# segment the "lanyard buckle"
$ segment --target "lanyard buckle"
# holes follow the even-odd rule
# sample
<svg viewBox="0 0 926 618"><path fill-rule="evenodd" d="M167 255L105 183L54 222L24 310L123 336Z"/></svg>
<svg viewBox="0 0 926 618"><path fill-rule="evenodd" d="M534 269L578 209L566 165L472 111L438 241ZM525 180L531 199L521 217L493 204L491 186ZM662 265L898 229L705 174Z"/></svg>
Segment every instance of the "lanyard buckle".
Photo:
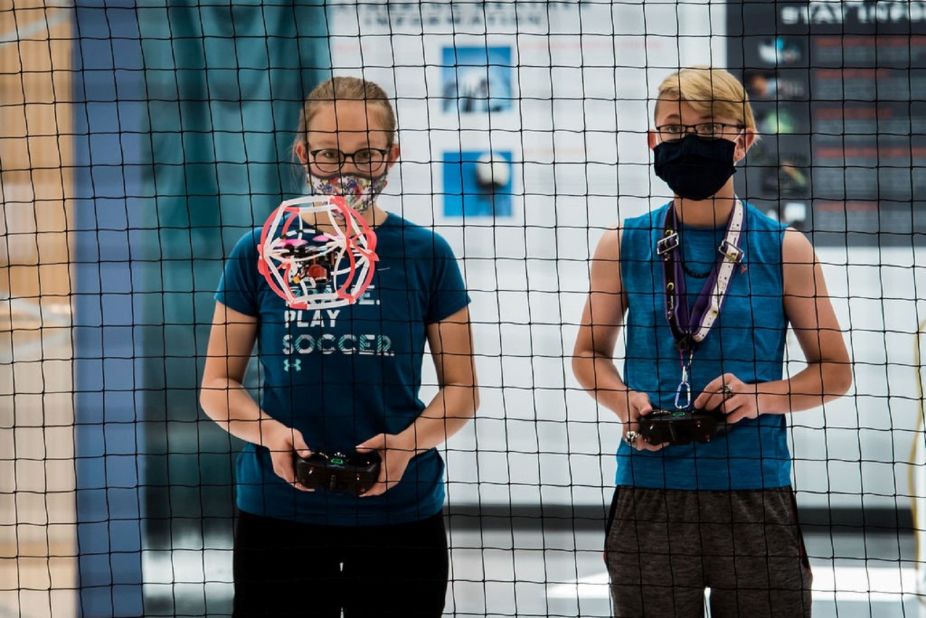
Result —
<svg viewBox="0 0 926 618"><path fill-rule="evenodd" d="M736 264L742 261L744 253L742 249L725 239L720 245L718 250L724 258Z"/></svg>
<svg viewBox="0 0 926 618"><path fill-rule="evenodd" d="M661 239L657 243L657 255L663 256L679 246L679 235L675 232L671 232L670 234Z"/></svg>

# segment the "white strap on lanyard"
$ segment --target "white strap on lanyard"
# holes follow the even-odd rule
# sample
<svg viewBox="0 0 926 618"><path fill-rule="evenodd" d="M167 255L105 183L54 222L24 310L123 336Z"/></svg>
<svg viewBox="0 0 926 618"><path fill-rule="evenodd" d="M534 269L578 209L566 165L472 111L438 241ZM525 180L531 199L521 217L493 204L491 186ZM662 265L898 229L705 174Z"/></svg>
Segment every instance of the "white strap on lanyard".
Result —
<svg viewBox="0 0 926 618"><path fill-rule="evenodd" d="M718 270L718 275L711 294L710 306L706 312L698 330L691 337L697 342L703 341L707 336L718 316L728 287L736 267L742 259L743 251L739 247L739 240L744 218L744 210L741 201L737 199L734 205L734 209L725 239L720 245L719 250L723 255L723 260Z"/></svg>

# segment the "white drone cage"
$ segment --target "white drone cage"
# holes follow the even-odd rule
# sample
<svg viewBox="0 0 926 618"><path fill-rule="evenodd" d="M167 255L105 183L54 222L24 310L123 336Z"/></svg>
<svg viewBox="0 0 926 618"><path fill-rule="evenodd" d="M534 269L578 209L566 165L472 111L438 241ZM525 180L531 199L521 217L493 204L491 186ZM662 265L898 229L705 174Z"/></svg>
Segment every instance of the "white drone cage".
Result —
<svg viewBox="0 0 926 618"><path fill-rule="evenodd" d="M285 300L288 307L295 309L330 309L353 304L364 294L372 279L377 261L375 233L359 213L349 207L342 196L306 196L284 201L273 211L264 224L258 249L259 255L258 267L275 293ZM330 231L320 230L313 226L325 218Z"/></svg>

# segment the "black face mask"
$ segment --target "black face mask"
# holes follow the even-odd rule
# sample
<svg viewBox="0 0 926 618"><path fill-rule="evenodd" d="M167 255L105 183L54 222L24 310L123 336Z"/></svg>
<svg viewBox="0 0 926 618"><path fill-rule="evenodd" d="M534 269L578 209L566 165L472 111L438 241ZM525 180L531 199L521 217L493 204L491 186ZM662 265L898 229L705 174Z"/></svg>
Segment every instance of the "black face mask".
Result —
<svg viewBox="0 0 926 618"><path fill-rule="evenodd" d="M676 195L686 199L703 200L715 194L736 171L733 161L736 143L725 139L706 139L691 133L681 140L661 143L654 148L655 174L667 183Z"/></svg>

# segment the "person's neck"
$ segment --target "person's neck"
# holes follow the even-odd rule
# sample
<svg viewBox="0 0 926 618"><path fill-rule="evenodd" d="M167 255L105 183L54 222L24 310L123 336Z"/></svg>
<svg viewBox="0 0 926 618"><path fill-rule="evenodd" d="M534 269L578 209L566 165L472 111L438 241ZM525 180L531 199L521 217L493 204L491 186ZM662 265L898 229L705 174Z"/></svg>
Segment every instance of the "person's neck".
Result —
<svg viewBox="0 0 926 618"><path fill-rule="evenodd" d="M388 212L382 209L375 203L371 207L361 214L364 220L372 227L376 227L382 224L390 216Z"/></svg>
<svg viewBox="0 0 926 618"><path fill-rule="evenodd" d="M723 186L716 194L703 200L692 200L676 196L674 200L674 207L677 219L680 225L697 228L716 228L725 226L737 200L731 180Z"/></svg>
<svg viewBox="0 0 926 618"><path fill-rule="evenodd" d="M376 227L384 223L389 216L388 212L380 208L374 203L371 207L362 212L358 213L365 222L371 227ZM311 222L314 227L321 232L329 233L335 231L329 222L327 216L320 216L316 214L313 221Z"/></svg>

